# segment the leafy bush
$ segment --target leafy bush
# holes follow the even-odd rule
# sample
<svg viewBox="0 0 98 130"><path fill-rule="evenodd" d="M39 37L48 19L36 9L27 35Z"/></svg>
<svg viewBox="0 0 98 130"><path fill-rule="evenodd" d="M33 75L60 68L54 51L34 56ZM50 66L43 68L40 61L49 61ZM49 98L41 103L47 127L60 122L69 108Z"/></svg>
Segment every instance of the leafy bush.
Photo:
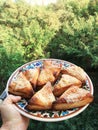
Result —
<svg viewBox="0 0 98 130"><path fill-rule="evenodd" d="M17 1L18 2L14 3L9 0L8 1L4 1L0 2L0 32L1 30L0 42L1 46L0 47L0 55L2 55L2 52L5 51L4 53L5 57L1 56L1 60L2 66L6 66L6 62L5 64L6 59L8 59L13 63L8 66L7 67L8 71L5 71L2 67L2 72L0 75L3 75L0 77L7 77L6 79L8 78L9 72L11 75L11 72L12 64L17 68L17 66L21 65L21 63L27 62L35 59L51 57L53 58L57 58L67 60L75 63L85 68L98 68L98 42L97 44L98 38L97 34L98 32L98 10L97 3L98 5L98 0L91 1L89 0L83 1L85 0L81 0L81 2L77 0L74 3L74 0L69 0L65 1L59 0L56 4L52 4L48 6L44 7L35 6L31 6L27 4L21 0L17 0ZM20 59L21 56L21 61Z"/></svg>
<svg viewBox="0 0 98 130"><path fill-rule="evenodd" d="M26 62L36 59L44 57L49 57L49 55L45 50L46 47L49 42L54 36L56 32L61 24L59 21L59 17L56 16L54 12L50 9L50 11L45 7L46 8L40 7L39 8L35 7L33 8L32 6L28 5L20 0L19 0L15 3L14 3L9 0L7 1L2 1L0 4L0 32L1 30L0 42L1 46L0 47L0 52L1 58L0 56L2 72L0 74L1 80L2 80L1 85L5 86L6 82L5 82L13 71L19 66L23 63ZM4 53L4 55L1 54ZM3 81L4 84L2 84ZM4 81L3 79L4 77Z"/></svg>
<svg viewBox="0 0 98 130"><path fill-rule="evenodd" d="M97 68L98 66L98 42L97 44L98 38L97 34L98 32L98 14L95 9L94 15L91 14L90 9L89 11L90 6L92 6L90 1L86 1L82 0L81 3L80 1L75 1L73 0L67 3L65 1L65 6L63 5L63 15L61 15L60 19L62 23L62 25L59 30L56 34L55 36L48 45L47 49L50 51L50 57L53 57L71 61L87 69L88 68ZM59 4L57 7L55 7L56 12L57 11L61 9L62 9L62 7L58 9ZM64 9L67 9L66 12ZM82 1L82 3L85 2L83 3L85 4L81 4ZM98 2L96 1L95 1L96 3Z"/></svg>
<svg viewBox="0 0 98 130"><path fill-rule="evenodd" d="M7 81L12 72L18 67L27 62L35 59L52 57L50 58L57 58L67 60L79 65L86 69L89 68L95 68L97 71L98 65L98 0L58 0L57 4L52 4L45 7L43 6L32 6L26 3L21 0L17 0L15 4L10 0L2 0L0 3L0 69L1 67L0 76L1 81L0 84L0 92L2 92L5 87ZM47 123L39 122L31 120L28 130L36 129L40 129L46 130L50 129L52 130L56 129L58 130L62 129L75 130L93 130L93 128L97 130L98 126L98 119L96 116L98 113L97 111L98 105L94 104L89 107L88 110L81 114L75 118L57 123Z"/></svg>
<svg viewBox="0 0 98 130"><path fill-rule="evenodd" d="M11 53L8 54L6 50L3 46L0 46L0 69L1 67L0 76L0 81L1 79L0 86L1 86L0 91L3 91L5 87L7 81L12 72L18 67L24 63L24 61L21 55L22 54L17 53L19 52Z"/></svg>
<svg viewBox="0 0 98 130"><path fill-rule="evenodd" d="M16 68L23 63L36 59L49 57L62 59L70 61L80 65L81 66L85 68L97 68L98 66L98 42L97 44L98 38L97 34L98 32L98 6L97 8L98 1L96 0L92 1L88 0L84 1L85 0L79 1L69 0L65 1L59 0L56 4L52 4L46 7L39 7L27 5L27 4L19 0L15 3L14 3L9 0L10 1L4 1L0 2L0 30L1 34L0 39L0 61L1 59L0 67L2 68L2 72L0 73L0 77L4 77L1 82L6 82L7 79L14 69ZM3 67L4 65L7 69L7 70Z"/></svg>

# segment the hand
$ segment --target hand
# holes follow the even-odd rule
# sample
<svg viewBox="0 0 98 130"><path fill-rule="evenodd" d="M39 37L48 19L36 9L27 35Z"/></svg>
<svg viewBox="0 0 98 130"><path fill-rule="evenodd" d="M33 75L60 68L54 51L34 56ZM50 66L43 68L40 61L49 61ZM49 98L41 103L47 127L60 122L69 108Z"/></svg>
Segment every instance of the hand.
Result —
<svg viewBox="0 0 98 130"><path fill-rule="evenodd" d="M1 126L0 130L19 130L17 129L21 130L19 129L23 130L26 130L28 126L29 122L29 119L21 115L15 108L15 107L14 103L18 102L21 98L22 97L18 96L9 95L3 102L0 106L0 111L3 123L2 128Z"/></svg>

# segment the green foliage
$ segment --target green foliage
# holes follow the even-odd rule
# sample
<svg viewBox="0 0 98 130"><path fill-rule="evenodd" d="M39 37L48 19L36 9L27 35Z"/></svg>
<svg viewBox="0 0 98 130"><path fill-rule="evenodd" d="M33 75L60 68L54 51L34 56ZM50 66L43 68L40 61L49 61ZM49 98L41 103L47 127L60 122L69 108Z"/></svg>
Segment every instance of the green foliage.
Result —
<svg viewBox="0 0 98 130"><path fill-rule="evenodd" d="M18 52L23 58L26 62L36 59L46 57L51 57L63 59L68 60L74 62L74 58L75 60L76 58L75 63L80 64L86 68L88 67L92 67L97 68L98 66L98 43L97 45L98 37L97 35L98 31L98 13L97 6L98 2L97 0L93 1L87 0L86 1L82 0L81 2L77 0L74 3L74 0L59 0L56 4L50 5L46 7L31 6L27 4L21 0L17 0L17 1L18 2L14 3L9 0L9 1L4 2L4 1L1 2L0 11L0 29L1 33L0 42L4 47L7 52L7 53L11 52L11 55L14 52ZM91 7L93 12L92 14L91 12ZM80 58L82 59L80 63Z"/></svg>
<svg viewBox="0 0 98 130"><path fill-rule="evenodd" d="M97 68L98 66L98 35L97 37L98 29L98 13L97 8L94 13L95 14L91 14L89 7L92 6L91 1L87 0L86 1L82 0L81 2L79 1L70 0L70 1L64 3L63 2L63 6L56 5L55 9L56 11L61 10L63 10L63 12L60 18L62 25L59 30L56 34L55 36L48 45L48 47L47 47L50 52L50 57L60 58L61 59L68 60L77 64L87 69L92 67ZM98 1L95 1L96 5L98 5ZM93 6L94 6L95 9L95 3ZM66 8L66 12L65 10ZM81 61L80 59L81 57ZM55 49L52 49L53 48Z"/></svg>
<svg viewBox="0 0 98 130"><path fill-rule="evenodd" d="M0 68L2 68L0 72L0 78L1 82L0 82L2 86L0 89L2 92L4 90L6 83L6 82L13 71L18 67L24 63L24 61L20 53L16 52L12 52L14 53L10 52L8 55L8 53L4 47L0 45Z"/></svg>
<svg viewBox="0 0 98 130"><path fill-rule="evenodd" d="M97 70L98 66L98 0L60 0L55 4L51 4L47 6L32 6L26 3L21 0L17 0L16 3L13 3L12 0L2 0L0 3L0 69L1 67L0 76L0 92L2 92L5 87L7 81L12 72L18 67L27 62L35 59L52 57L53 58L57 58L67 60L81 66L86 69L89 68L93 68ZM97 130L98 126L96 122L98 122L98 118L94 118L98 113L96 112L98 107L97 104L93 106L89 107L88 111L86 111L75 118L69 120L56 123L47 123L39 122L31 120L28 130L37 129L50 130L48 129L55 130L53 129L61 130L59 129L78 130L93 130L94 127Z"/></svg>

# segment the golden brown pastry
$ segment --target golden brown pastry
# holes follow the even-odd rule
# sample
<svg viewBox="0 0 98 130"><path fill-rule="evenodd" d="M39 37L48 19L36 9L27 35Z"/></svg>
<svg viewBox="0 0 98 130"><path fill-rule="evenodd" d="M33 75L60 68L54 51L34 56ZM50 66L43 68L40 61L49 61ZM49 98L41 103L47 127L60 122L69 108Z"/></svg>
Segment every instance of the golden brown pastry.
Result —
<svg viewBox="0 0 98 130"><path fill-rule="evenodd" d="M81 81L84 82L86 81L86 74L84 70L82 68L75 65L76 66L72 66L65 68L67 69L62 70L63 75L64 74L68 74L75 77Z"/></svg>
<svg viewBox="0 0 98 130"><path fill-rule="evenodd" d="M52 84L55 80L55 78L52 72L47 68L42 68L41 72L40 73L37 81L37 85L43 87L43 85L45 85L49 80Z"/></svg>
<svg viewBox="0 0 98 130"><path fill-rule="evenodd" d="M23 73L26 77L28 81L29 80L31 83L34 89L36 88L37 80L40 72L40 68L35 68L33 69L29 69L24 71Z"/></svg>
<svg viewBox="0 0 98 130"><path fill-rule="evenodd" d="M55 100L55 98L52 92L52 87L50 82L46 82L48 83L44 86L43 87L43 88L34 94L30 100L27 106L27 109L32 110L44 110L51 109L52 105L52 104Z"/></svg>
<svg viewBox="0 0 98 130"><path fill-rule="evenodd" d="M62 65L60 64L56 64L54 60L54 62L52 61L47 60L43 61L43 66L44 68L48 68L52 73L55 77L56 79L59 75L61 70Z"/></svg>
<svg viewBox="0 0 98 130"><path fill-rule="evenodd" d="M53 104L53 109L56 110L65 110L73 108L81 107L88 104L89 102L90 104L93 100L93 97L88 90L86 90L82 88L77 88L77 86L73 86L71 87L62 94L57 100L57 102L56 100Z"/></svg>
<svg viewBox="0 0 98 130"><path fill-rule="evenodd" d="M16 95L26 98L30 98L34 93L32 86L28 80L26 78L22 72L20 72L15 79L12 80L9 86L8 91L13 94Z"/></svg>
<svg viewBox="0 0 98 130"><path fill-rule="evenodd" d="M57 82L54 86L54 88L53 92L55 96L59 96L66 90L70 87L70 86L75 85L78 87L81 87L82 84L81 81L76 78L72 76L67 74L63 74L61 78L58 82L58 84Z"/></svg>
<svg viewBox="0 0 98 130"><path fill-rule="evenodd" d="M46 61L43 61L43 68L42 68L39 76L38 79L37 85L42 87L44 85L49 81L53 84L59 76L61 70L61 66L59 65L58 67L57 64L52 64L52 62L48 60L44 60Z"/></svg>

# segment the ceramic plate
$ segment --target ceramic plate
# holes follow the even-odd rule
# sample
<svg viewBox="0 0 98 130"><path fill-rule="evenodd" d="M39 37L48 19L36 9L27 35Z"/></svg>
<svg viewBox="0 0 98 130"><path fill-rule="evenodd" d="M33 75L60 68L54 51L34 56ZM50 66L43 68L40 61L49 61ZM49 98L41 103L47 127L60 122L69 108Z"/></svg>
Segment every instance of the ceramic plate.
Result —
<svg viewBox="0 0 98 130"><path fill-rule="evenodd" d="M16 108L20 113L29 118L32 119L40 121L49 122L53 122L65 120L70 118L74 117L86 109L89 104L88 104L85 106L79 108L69 109L71 110L59 111L53 111L49 110L39 111L29 111L25 109L26 104L27 106L27 101L24 99L21 100L21 101L16 104ZM37 67L42 67L43 65L43 61L46 60L51 60L52 63L57 65L59 65L57 66L62 65L63 68L70 67L68 66L76 65L67 61L56 59L39 59L41 60L36 60L23 65L23 66L20 67L14 72L13 73L10 77L7 83L7 89L8 91L8 87L10 83L13 79L14 78L15 78L20 71L22 71ZM90 78L87 74L86 72L86 85L84 86L83 87L88 90L89 90L92 95L93 95L93 86L92 82Z"/></svg>

